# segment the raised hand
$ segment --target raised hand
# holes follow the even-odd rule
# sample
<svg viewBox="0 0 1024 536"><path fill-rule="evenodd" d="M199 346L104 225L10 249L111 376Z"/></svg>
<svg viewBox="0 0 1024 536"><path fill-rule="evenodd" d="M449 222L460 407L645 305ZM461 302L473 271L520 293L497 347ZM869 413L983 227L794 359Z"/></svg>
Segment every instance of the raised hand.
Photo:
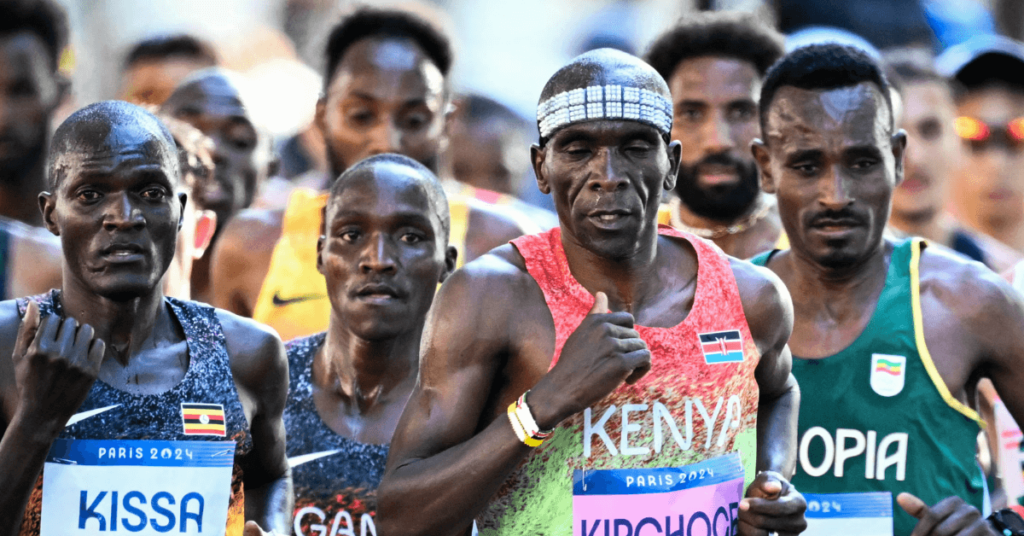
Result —
<svg viewBox="0 0 1024 536"><path fill-rule="evenodd" d="M745 536L765 536L773 532L781 536L796 535L806 529L807 525L804 515L806 503L802 495L785 479L778 473L771 471L760 472L747 489L745 498L739 503L738 534Z"/></svg>
<svg viewBox="0 0 1024 536"><path fill-rule="evenodd" d="M651 367L651 357L648 347L634 328L634 318L629 312L608 312L608 298L602 291L595 294L595 302L588 314L566 342L556 365L538 383L531 391L527 400L541 429L550 429L566 418L598 402L626 381L630 383L637 382Z"/></svg>
<svg viewBox="0 0 1024 536"><path fill-rule="evenodd" d="M910 536L993 536L997 534L991 527L978 510L957 496L948 497L931 506L912 494L904 492L897 495L897 502L906 512L919 520Z"/></svg>
<svg viewBox="0 0 1024 536"><path fill-rule="evenodd" d="M37 305L30 301L20 327L12 356L19 397L17 412L28 422L32 422L38 432L55 439L84 400L98 375L100 364L105 351L105 342L95 338L93 327L80 324L72 318L61 320L57 315L49 315L41 319Z"/></svg>

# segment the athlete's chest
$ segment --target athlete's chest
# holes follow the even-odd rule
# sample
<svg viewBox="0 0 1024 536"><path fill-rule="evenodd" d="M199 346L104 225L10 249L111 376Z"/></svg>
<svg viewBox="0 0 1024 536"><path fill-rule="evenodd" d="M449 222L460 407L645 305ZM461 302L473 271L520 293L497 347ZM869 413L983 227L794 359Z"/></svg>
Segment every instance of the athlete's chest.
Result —
<svg viewBox="0 0 1024 536"><path fill-rule="evenodd" d="M190 360L187 343L183 340L177 342L167 342L139 352L131 357L126 365L108 355L101 366L98 379L111 386L135 395L155 395L169 390L180 383L188 371Z"/></svg>

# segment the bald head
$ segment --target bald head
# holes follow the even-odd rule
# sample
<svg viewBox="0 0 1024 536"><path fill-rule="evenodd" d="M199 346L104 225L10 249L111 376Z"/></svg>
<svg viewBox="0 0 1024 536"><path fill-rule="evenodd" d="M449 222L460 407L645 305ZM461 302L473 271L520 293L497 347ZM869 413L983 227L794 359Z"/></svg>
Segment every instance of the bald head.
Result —
<svg viewBox="0 0 1024 536"><path fill-rule="evenodd" d="M444 243L447 243L450 226L450 215L447 197L436 175L422 164L406 156L391 153L372 156L361 161L341 174L332 185L326 211L331 212L335 205L334 201L350 188L371 184L381 187L397 189L408 187L414 187L420 190L440 223L443 233Z"/></svg>
<svg viewBox="0 0 1024 536"><path fill-rule="evenodd" d="M538 118L542 144L557 130L571 123L602 119L637 120L657 127L667 142L671 124L671 95L667 83L655 69L639 58L619 50L604 48L587 52L573 59L550 78L542 90ZM569 92L606 87L599 95L586 93L585 100L574 101L570 98L564 103L557 102L559 98ZM573 106L586 106L577 110L569 108L564 121L551 122L557 111ZM623 94L607 92L607 86L622 88ZM639 104L634 115L628 108L628 104ZM633 99L628 90L638 90L639 99ZM667 117L660 116L661 111L666 113Z"/></svg>
<svg viewBox="0 0 1024 536"><path fill-rule="evenodd" d="M245 81L237 73L218 67L213 67L198 71L182 81L163 105L161 109L173 114L198 99L204 101L215 101L227 106L238 107L244 110L247 90Z"/></svg>
<svg viewBox="0 0 1024 536"><path fill-rule="evenodd" d="M179 175L179 167L175 142L167 127L155 116L139 106L121 101L104 101L87 106L68 117L57 129L52 140L48 158L47 173L49 189L57 190L71 166L80 156L128 153L155 158L167 164L168 176L177 182Z"/></svg>

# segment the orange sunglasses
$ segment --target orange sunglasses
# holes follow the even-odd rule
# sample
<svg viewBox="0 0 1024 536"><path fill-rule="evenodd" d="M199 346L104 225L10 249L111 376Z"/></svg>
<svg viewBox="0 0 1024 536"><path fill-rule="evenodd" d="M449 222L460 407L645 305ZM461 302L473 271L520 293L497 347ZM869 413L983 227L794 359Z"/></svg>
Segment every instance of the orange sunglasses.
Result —
<svg viewBox="0 0 1024 536"><path fill-rule="evenodd" d="M962 139L977 144L988 144L993 136L1000 133L1009 145L1014 146L1024 143L1024 117L1019 117L1010 121L1004 125L991 125L975 118L966 116L960 116L955 119L954 124L955 133Z"/></svg>

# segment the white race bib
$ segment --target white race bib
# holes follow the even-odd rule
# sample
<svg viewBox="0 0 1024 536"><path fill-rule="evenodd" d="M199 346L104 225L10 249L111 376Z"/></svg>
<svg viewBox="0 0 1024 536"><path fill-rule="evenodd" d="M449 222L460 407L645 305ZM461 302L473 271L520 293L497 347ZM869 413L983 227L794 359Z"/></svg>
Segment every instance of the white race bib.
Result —
<svg viewBox="0 0 1024 536"><path fill-rule="evenodd" d="M893 536L893 502L891 492L863 492L857 493L817 494L803 493L807 505L805 516L808 526L801 536L829 536L840 534L847 536Z"/></svg>
<svg viewBox="0 0 1024 536"><path fill-rule="evenodd" d="M68 440L59 438L52 447L44 467L41 519L41 536L88 535L122 535L159 536L174 534L223 536L226 528L235 448L235 441Z"/></svg>

